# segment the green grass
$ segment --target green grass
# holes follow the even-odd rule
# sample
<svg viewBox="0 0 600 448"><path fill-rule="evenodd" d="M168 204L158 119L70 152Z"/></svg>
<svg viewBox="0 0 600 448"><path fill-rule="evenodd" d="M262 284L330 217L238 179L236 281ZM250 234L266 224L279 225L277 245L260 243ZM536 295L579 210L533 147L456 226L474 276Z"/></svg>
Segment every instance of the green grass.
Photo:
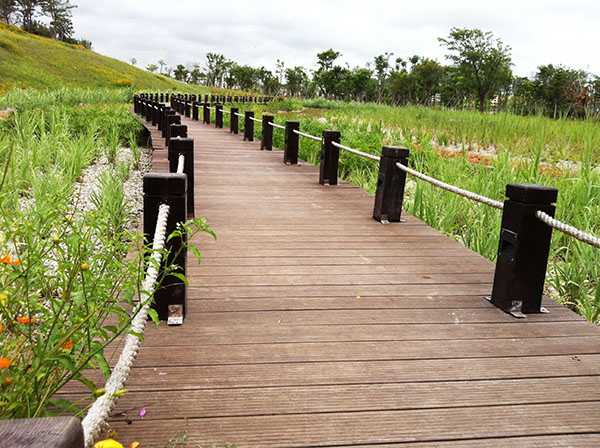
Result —
<svg viewBox="0 0 600 448"><path fill-rule="evenodd" d="M592 234L600 235L600 173L596 168L600 159L600 125L593 121L552 120L548 118L482 114L476 112L437 110L420 107L394 108L385 106L312 100L301 103L294 101L289 105L274 102L266 106L252 106L256 117L267 111L275 114L275 122L282 125L288 120L299 120L301 131L317 136L325 129L340 130L342 144L380 156L382 144L404 146L411 149L410 166L443 181L497 200L503 200L507 183L534 183L559 188L556 218ZM465 199L409 177L404 209L413 215L454 238L492 261L496 260L501 216L499 211ZM598 322L600 315L600 251L554 230L546 286L555 290L562 301L591 321ZM378 167L376 163L342 151L340 158L340 176L374 194ZM478 142L482 146L493 144L497 150L497 157L492 158L491 165L473 164L464 157L447 158L439 156L439 142L443 134L447 142L462 147ZM319 142L300 138L300 157L318 166L320 155ZM579 169L574 172L540 170L542 162L551 163L556 160L578 161ZM283 130L274 130L274 145L283 149ZM255 138L260 139L261 126L255 126ZM242 133L243 120L239 120Z"/></svg>
<svg viewBox="0 0 600 448"><path fill-rule="evenodd" d="M98 54L79 45L68 44L28 33L15 26L0 22L0 94L16 89L57 89L61 87L94 89L101 88L120 89L128 86L135 90L172 91L209 94L215 92L230 92L226 90L186 84L136 67L124 62Z"/></svg>

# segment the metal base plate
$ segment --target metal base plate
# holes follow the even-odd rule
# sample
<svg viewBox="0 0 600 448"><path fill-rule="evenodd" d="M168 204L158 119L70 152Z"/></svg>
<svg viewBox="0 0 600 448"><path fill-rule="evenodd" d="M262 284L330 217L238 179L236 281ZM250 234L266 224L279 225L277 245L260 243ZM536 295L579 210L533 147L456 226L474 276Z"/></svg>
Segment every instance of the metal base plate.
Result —
<svg viewBox="0 0 600 448"><path fill-rule="evenodd" d="M168 310L168 317L167 324L168 326L177 325L183 325L183 305L169 305Z"/></svg>

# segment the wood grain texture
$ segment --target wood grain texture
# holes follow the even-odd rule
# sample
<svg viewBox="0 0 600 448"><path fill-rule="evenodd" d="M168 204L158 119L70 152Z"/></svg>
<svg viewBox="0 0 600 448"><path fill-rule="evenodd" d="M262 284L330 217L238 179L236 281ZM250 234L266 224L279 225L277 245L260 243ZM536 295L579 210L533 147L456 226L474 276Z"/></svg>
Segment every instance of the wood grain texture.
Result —
<svg viewBox="0 0 600 448"><path fill-rule="evenodd" d="M494 264L406 213L406 223L383 225L371 219L374 197L341 180L337 186L318 185L318 169L302 161L297 165L283 165L281 151L259 151L260 142L243 142L241 136L181 117L195 143L195 215L206 217L218 239L200 233L192 240L202 252L202 263L189 259L188 313L183 327L149 326L127 388L112 415L111 425L123 440L143 440L144 445L165 444L172 438L186 434L189 446L209 446L231 442L237 447L378 446L382 447L543 446L600 446L600 329L546 297L542 304L552 312L516 320L483 299L491 293ZM154 170L167 170L162 141L156 140ZM60 394L71 397L83 397L84 386L72 383Z"/></svg>

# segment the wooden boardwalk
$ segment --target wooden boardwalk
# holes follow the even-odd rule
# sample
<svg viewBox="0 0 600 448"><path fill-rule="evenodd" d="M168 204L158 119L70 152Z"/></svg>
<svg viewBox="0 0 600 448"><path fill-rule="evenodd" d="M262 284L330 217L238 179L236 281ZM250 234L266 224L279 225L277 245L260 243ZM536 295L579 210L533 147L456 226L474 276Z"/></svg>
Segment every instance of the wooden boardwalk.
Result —
<svg viewBox="0 0 600 448"><path fill-rule="evenodd" d="M281 151L259 151L260 142L243 142L240 135L182 118L195 142L196 216L207 217L219 240L202 235L194 241L203 254L202 265L190 262L189 312L183 327L148 326L145 340L126 388L130 391L120 400L110 423L121 441L139 440L145 446L164 446L169 439L184 438L186 447L224 446L227 441L238 447L379 446L600 446L600 329L550 300L544 304L552 313L517 320L489 304L483 297L491 293L494 264L406 214L407 223L382 225L371 218L374 197L343 181L337 186L319 186L317 168L302 162L299 166L283 165ZM155 170L166 170L165 149L155 149ZM148 411L143 419L138 415L143 407ZM153 132L155 144L164 142Z"/></svg>

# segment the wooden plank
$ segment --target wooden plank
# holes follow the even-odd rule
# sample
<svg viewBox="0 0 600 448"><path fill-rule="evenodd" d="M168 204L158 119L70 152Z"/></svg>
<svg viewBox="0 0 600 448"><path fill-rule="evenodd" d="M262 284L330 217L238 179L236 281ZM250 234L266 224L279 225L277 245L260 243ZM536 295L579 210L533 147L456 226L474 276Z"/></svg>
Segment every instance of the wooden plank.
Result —
<svg viewBox="0 0 600 448"><path fill-rule="evenodd" d="M380 410L423 409L482 406L596 401L600 401L600 378L596 377L518 379L482 381L390 384L332 385L305 387L276 387L229 389L212 389L190 390L183 395L180 390L160 391L150 394L143 392L130 392L119 402L112 414L114 420L139 419L139 412L143 407L148 410L143 420L162 420L166 414L173 419L193 415L201 408L203 417L278 415L288 415L302 413L317 413L348 412Z"/></svg>
<svg viewBox="0 0 600 448"><path fill-rule="evenodd" d="M414 383L420 382L494 380L501 379L600 376L600 355L566 355L561 356L544 356L493 358L439 359L429 360L373 361L293 363L237 364L215 366L136 367L126 385L129 391L144 391L151 393L161 390L179 390L256 387L304 386L354 384ZM77 383L70 383L63 393L90 392L85 386ZM89 373L99 378L100 374Z"/></svg>
<svg viewBox="0 0 600 448"><path fill-rule="evenodd" d="M466 324L460 325L446 324L396 325L337 325L333 326L315 325L304 325L300 329L294 326L278 325L238 325L232 326L204 324L200 326L191 315L187 325L175 328L162 323L158 329L148 332L144 341L144 348L166 346L197 346L199 342L210 345L225 344L223 345L263 343L267 340L271 343L312 342L395 341L430 340L493 339L498 344L505 343L504 339L519 338L597 336L598 332L595 326L578 321L572 322L549 322L485 324Z"/></svg>
<svg viewBox="0 0 600 448"><path fill-rule="evenodd" d="M225 346L219 345L205 345L200 342L192 348L187 348L183 357L176 346L155 347L152 351L142 351L136 360L136 366L143 367L222 365L229 364L296 363L307 363L331 361L366 361L389 360L434 359L458 359L491 357L495 358L543 355L579 355L600 354L600 336L585 336L581 337L537 338L509 338L500 342L494 339L444 340L422 341L418 340L404 341L330 342L235 344Z"/></svg>
<svg viewBox="0 0 600 448"><path fill-rule="evenodd" d="M332 446L342 444L356 445L421 441L458 440L497 437L514 437L532 435L555 435L597 432L597 417L600 413L600 402L594 402L496 406L398 411L254 416L250 417L228 417L176 420L167 419L162 421L138 420L129 425L125 422L113 422L111 427L119 432L125 428L129 437L142 438L148 444L165 442L155 436L156 432L167 428L171 432L178 426L187 433L186 443L208 446L226 441L243 447L320 446ZM544 415L543 419L534 417Z"/></svg>
<svg viewBox="0 0 600 448"><path fill-rule="evenodd" d="M491 294L491 282L487 283L423 284L414 283L401 286L395 285L345 285L331 286L327 285L317 286L312 285L280 286L223 286L197 287L189 288L197 290L199 295L205 298L240 298L275 297L288 294L297 297L318 296L322 297L341 296L353 297L370 295L379 296L402 296L469 295L479 294L483 297Z"/></svg>
<svg viewBox="0 0 600 448"><path fill-rule="evenodd" d="M489 302L480 295L466 296L462 295L452 296L414 296L400 297L396 296L380 297L368 295L348 297L280 297L242 298L205 298L195 289L189 291L188 299L195 301L191 314L195 313L237 311L270 311L360 309L448 309L489 308ZM541 304L551 311L555 308L565 308L556 302L546 298ZM521 326L532 321L519 321Z"/></svg>

